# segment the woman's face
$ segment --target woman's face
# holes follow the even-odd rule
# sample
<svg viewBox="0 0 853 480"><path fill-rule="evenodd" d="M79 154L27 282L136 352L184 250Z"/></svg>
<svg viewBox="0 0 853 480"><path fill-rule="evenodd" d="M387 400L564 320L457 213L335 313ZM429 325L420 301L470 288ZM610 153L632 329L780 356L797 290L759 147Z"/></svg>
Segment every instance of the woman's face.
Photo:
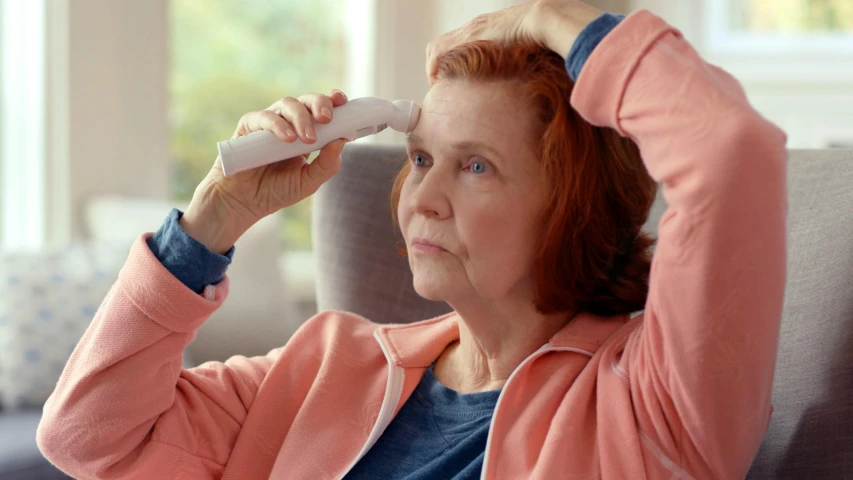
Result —
<svg viewBox="0 0 853 480"><path fill-rule="evenodd" d="M541 215L545 206L530 107L521 103L508 84L469 82L465 80L442 80L433 85L424 100L418 124L408 137L408 153L412 168L402 187L397 213L408 251L415 289L422 297L454 303L475 300L493 301L511 297L525 302L533 300L531 274ZM417 245L418 238L439 245L444 250L424 249Z"/></svg>

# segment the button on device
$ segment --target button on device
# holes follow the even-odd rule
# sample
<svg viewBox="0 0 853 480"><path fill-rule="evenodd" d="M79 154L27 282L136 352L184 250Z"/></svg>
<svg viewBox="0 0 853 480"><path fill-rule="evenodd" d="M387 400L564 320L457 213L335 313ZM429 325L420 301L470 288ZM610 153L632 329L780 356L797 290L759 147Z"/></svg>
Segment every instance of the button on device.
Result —
<svg viewBox="0 0 853 480"><path fill-rule="evenodd" d="M357 130L356 135L357 139L371 134L375 132L375 127L369 126L371 127L365 127L361 129Z"/></svg>

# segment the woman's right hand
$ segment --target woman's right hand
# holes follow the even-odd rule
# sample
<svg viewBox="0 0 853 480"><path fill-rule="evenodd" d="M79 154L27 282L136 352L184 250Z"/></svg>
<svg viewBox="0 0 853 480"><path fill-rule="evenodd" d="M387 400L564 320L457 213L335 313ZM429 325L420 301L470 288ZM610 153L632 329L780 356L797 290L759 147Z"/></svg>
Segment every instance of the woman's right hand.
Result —
<svg viewBox="0 0 853 480"><path fill-rule="evenodd" d="M224 177L221 165L221 158L217 157L212 169L196 189L190 204L179 223L188 234L216 253L224 254L248 228L264 217L297 203L312 194L338 171L340 164L340 154L346 140L341 139L330 143L320 150L319 156L311 163L307 163L307 156L300 156ZM259 130L269 130L284 142L294 142L297 138L305 143L314 143L316 137L314 122L325 124L331 122L333 108L346 103L347 97L340 90L333 90L329 95L309 94L297 98L283 97L264 111L246 113L240 120L232 139Z"/></svg>

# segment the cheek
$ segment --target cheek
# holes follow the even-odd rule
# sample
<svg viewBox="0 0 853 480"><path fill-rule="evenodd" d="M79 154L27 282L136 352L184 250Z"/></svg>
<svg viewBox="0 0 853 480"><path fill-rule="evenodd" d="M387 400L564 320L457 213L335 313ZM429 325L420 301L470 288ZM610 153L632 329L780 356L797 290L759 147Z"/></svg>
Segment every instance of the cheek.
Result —
<svg viewBox="0 0 853 480"><path fill-rule="evenodd" d="M457 212L459 233L469 257L476 263L494 265L502 269L509 268L513 270L518 268L525 269L531 263L536 244L537 234L530 210L521 208L518 203L504 202L481 206L468 212ZM483 262L476 262L477 258Z"/></svg>
<svg viewBox="0 0 853 480"><path fill-rule="evenodd" d="M517 220L516 213L507 211L500 205L487 205L457 209L457 224L461 239L473 257L490 257L506 255L506 251L516 249L518 241L518 235L516 231L519 227Z"/></svg>
<svg viewBox="0 0 853 480"><path fill-rule="evenodd" d="M409 178L407 178L404 182L402 186L396 212L402 234L406 239L407 228L412 216L412 212L408 205L410 204L409 199L411 189Z"/></svg>

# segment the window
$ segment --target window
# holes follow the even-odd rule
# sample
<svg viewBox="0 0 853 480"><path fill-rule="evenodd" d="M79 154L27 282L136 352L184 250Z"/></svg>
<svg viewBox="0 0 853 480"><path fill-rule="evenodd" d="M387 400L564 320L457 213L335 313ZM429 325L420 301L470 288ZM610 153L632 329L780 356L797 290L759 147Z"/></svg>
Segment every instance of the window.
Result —
<svg viewBox="0 0 853 480"><path fill-rule="evenodd" d="M265 108L280 97L317 91L326 93L333 88L344 88L345 59L344 2L337 0L278 0L274 2L253 2L250 8L238 0L173 0L170 6L171 34L170 111L171 130L170 148L173 164L171 192L175 200L189 201L196 186L209 171L215 158L217 142L230 138L240 117L246 112ZM310 198L285 210L282 233L288 249L305 250L311 249Z"/></svg>
<svg viewBox="0 0 853 480"><path fill-rule="evenodd" d="M791 33L816 32L853 32L853 3L846 0L793 0L779 1L755 0L741 1L729 0L730 10L729 24L733 31Z"/></svg>
<svg viewBox="0 0 853 480"><path fill-rule="evenodd" d="M853 52L853 3L849 0L705 0L707 41L712 50L730 53L824 53L829 54Z"/></svg>
<svg viewBox="0 0 853 480"><path fill-rule="evenodd" d="M45 89L45 6L42 1L20 2L12 0L0 0L0 93L0 178L2 182L0 186L0 246L6 249L31 249L41 247L46 242L45 181L46 118Z"/></svg>

